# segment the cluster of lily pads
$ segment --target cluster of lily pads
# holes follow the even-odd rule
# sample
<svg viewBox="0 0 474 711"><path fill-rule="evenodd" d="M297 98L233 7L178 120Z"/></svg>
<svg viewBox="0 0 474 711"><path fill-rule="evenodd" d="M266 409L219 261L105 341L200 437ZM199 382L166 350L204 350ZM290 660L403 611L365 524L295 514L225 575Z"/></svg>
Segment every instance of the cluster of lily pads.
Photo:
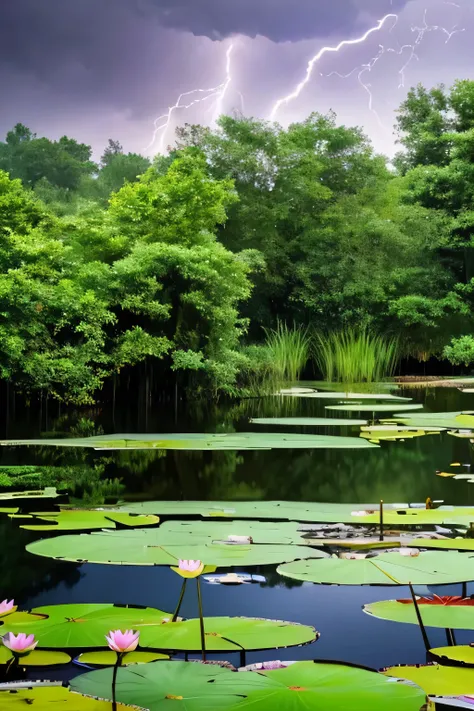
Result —
<svg viewBox="0 0 474 711"><path fill-rule="evenodd" d="M184 710L241 708L266 711L274 708L335 711L417 711L439 707L469 708L469 696L474 694L474 648L455 645L454 629L474 629L474 598L415 597L412 585L436 585L474 581L474 539L460 536L474 521L474 507L461 507L396 504L336 504L275 501L263 502L152 501L98 509L75 509L61 504L50 511L34 511L24 505L34 497L54 500L58 493L52 489L41 492L10 493L2 497L15 505L1 509L24 529L45 532L46 537L28 544L28 552L62 561L124 565L170 566L183 580L175 611L108 604L53 605L20 612L11 600L0 604L0 663L11 673L24 667L74 663L94 670L74 678L67 687L59 683L0 685L0 709L7 711L32 705L38 711L51 705L74 711L124 711L128 705L151 711L180 707ZM313 627L285 621L237 617L202 617L201 580L237 584L247 581L235 572L220 578L215 570L272 565L281 576L313 584L411 586L412 599L384 601L364 606L364 612L380 618L419 624L432 665L391 667L380 672L345 663L276 661L246 666L246 652L288 648L315 643L320 635ZM5 441L3 445L41 445L91 447L97 450L131 448L223 450L286 448L377 447L381 442L446 431L459 434L474 428L474 413L411 413L422 408L393 395L316 392L308 387L281 392L280 397L311 397L345 401L327 410L373 413L401 413L393 420L370 424L366 419L318 418L257 419L255 425L337 426L361 426L360 437L250 433L163 435L107 435L77 439ZM200 617L186 620L178 615L190 578L196 581ZM448 629L452 645L444 648L431 648L425 628L433 626ZM241 662L238 668L226 661L209 663L208 655L237 655ZM198 654L202 660L188 661L188 655Z"/></svg>

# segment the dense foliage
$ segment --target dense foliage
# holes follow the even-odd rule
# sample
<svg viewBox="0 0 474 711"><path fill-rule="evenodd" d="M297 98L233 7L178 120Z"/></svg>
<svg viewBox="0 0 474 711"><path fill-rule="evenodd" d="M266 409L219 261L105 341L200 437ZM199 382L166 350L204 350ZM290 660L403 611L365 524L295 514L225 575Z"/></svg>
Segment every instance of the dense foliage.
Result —
<svg viewBox="0 0 474 711"><path fill-rule="evenodd" d="M41 390L61 400L81 404L93 402L105 385L137 372L142 380L235 394L263 379L278 366L271 334L283 327L321 336L351 328L374 332L397 340L404 352L423 360L442 353L454 363L467 365L474 360L471 310L474 288L474 262L472 258L473 192L474 81L459 81L450 89L411 89L398 114L397 127L403 149L391 168L384 157L376 154L361 130L337 125L335 116L314 114L287 129L262 121L223 115L216 130L190 124L179 130L171 155L150 160L137 154L125 154L119 142L110 140L98 164L93 162L91 148L65 136L56 141L38 137L19 123L0 146L0 377L25 394Z"/></svg>

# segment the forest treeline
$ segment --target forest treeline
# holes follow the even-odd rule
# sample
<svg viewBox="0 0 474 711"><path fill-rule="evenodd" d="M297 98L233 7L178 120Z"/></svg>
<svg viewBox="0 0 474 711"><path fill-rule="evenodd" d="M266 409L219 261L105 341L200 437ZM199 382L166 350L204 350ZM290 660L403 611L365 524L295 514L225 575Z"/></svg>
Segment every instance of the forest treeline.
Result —
<svg viewBox="0 0 474 711"><path fill-rule="evenodd" d="M23 393L41 391L66 402L91 404L106 383L118 382L136 373L163 385L171 383L216 393L237 393L273 367L264 333L279 323L307 327L322 335L357 327L400 338L404 353L425 361L435 355L466 366L474 360L472 303L474 296L474 81L462 80L449 88L413 88L399 109L395 128L401 149L390 166L386 158L376 154L361 129L337 125L336 116L315 114L286 128L260 120L222 115L216 131L196 124L177 129L176 141L168 155L150 159L124 151L119 143L110 139L98 165L92 159L92 148L66 136L57 141L35 135L25 126L17 123L0 146L0 377Z"/></svg>

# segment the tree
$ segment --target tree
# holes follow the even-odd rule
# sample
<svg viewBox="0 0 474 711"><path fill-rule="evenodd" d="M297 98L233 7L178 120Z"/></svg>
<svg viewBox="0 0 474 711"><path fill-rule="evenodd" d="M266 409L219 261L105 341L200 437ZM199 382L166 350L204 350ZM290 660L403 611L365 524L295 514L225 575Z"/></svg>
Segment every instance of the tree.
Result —
<svg viewBox="0 0 474 711"><path fill-rule="evenodd" d="M112 159L117 156L123 154L123 148L119 141L116 141L112 139L108 139L108 143L101 158L101 167L107 166Z"/></svg>
<svg viewBox="0 0 474 711"><path fill-rule="evenodd" d="M437 246L437 258L456 285L455 290L457 301L464 300L463 314L465 318L457 324L457 330L471 329L473 324L468 315L472 309L474 289L474 212L472 208L474 197L474 82L470 80L456 81L449 91L442 86L427 91L421 87L411 90L406 101L402 104L397 122L400 142L406 151L398 156L397 164L404 177L404 201L422 206L443 215L448 226L444 239ZM455 333L447 331L445 342Z"/></svg>
<svg viewBox="0 0 474 711"><path fill-rule="evenodd" d="M26 127L18 123L7 135L6 143L0 145L0 169L7 171L12 178L19 178L25 187L34 187L40 180L46 180L53 186L67 190L76 190L82 177L90 175L97 169L91 159L91 147L64 136L57 142L44 138L38 138Z"/></svg>
<svg viewBox="0 0 474 711"><path fill-rule="evenodd" d="M215 239L216 226L226 221L226 209L237 200L231 180L218 181L209 176L205 159L197 150L182 151L164 176L156 176L150 168L135 185L127 184L111 198L110 213L115 224L129 237L123 257L113 264L113 290L120 315L121 332L112 355L118 369L131 362L139 362L148 358L161 359L167 356L172 369L178 371L200 371L214 389L224 389L235 381L239 363L238 342L247 325L239 319L238 305L249 297L251 286L247 278L249 268L245 257L231 253Z"/></svg>

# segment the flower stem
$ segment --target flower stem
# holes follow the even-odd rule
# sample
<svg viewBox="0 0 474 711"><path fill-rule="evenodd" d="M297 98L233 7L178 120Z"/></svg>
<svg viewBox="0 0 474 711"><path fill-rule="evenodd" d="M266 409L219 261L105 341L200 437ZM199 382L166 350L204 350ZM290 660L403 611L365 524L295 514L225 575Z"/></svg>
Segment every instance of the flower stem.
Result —
<svg viewBox="0 0 474 711"><path fill-rule="evenodd" d="M183 582L178 603L173 616L172 621L172 622L176 622L183 600L186 588L187 580L185 579L184 578Z"/></svg>
<svg viewBox="0 0 474 711"><path fill-rule="evenodd" d="M122 653L117 653L117 659L113 669L112 686L112 711L117 711L116 692L116 683L118 667L121 666L123 655Z"/></svg>
<svg viewBox="0 0 474 711"><path fill-rule="evenodd" d="M205 639L204 620L203 616L202 599L201 593L200 578L198 577L196 578L197 586L197 590L200 624L201 647L202 653L202 660L206 661Z"/></svg>

